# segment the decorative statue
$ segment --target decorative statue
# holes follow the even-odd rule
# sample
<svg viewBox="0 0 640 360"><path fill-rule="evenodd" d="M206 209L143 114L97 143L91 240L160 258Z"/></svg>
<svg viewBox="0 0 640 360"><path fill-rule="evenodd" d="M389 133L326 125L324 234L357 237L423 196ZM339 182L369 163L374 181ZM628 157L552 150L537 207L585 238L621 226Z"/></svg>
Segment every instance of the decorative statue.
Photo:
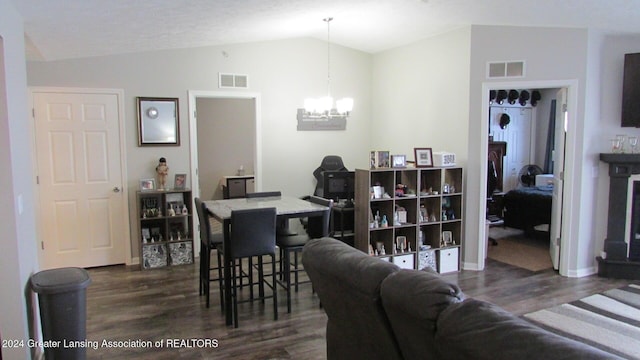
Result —
<svg viewBox="0 0 640 360"><path fill-rule="evenodd" d="M166 189L165 186L169 168L166 163L166 159L162 156L159 160L159 163L156 168L156 171L158 175L158 189L162 190Z"/></svg>

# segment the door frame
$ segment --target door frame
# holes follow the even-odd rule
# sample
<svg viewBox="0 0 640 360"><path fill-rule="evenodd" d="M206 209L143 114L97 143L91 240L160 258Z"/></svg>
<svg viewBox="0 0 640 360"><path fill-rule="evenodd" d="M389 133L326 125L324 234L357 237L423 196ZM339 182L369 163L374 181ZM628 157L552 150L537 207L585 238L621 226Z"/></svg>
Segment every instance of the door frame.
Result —
<svg viewBox="0 0 640 360"><path fill-rule="evenodd" d="M198 156L196 99L200 98L219 99L254 99L255 111L254 117L255 121L255 138L254 171L255 191L260 191L262 187L262 130L261 107L261 97L260 93L252 92L212 91L204 91L188 90L188 101L190 147L190 164L192 184L193 198L200 197L199 179L198 172ZM200 241L195 241L194 254L200 254ZM198 231L199 225L199 219L194 216L194 231Z"/></svg>
<svg viewBox="0 0 640 360"><path fill-rule="evenodd" d="M577 159L578 133L577 113L578 107L578 79L569 79L567 80L487 82L482 82L482 100L481 119L489 119L489 91L507 88L525 88L532 89L555 88L566 88L569 113L565 155L565 183L574 183L575 177L574 167ZM579 221L575 215L578 209L574 209L574 199L579 196L573 191L564 191L563 198L562 216L563 220L561 228L560 255L559 273L563 276L570 276L568 268L572 251L576 246L577 240L572 235L577 232ZM478 222L479 245L478 250L477 264L481 264L480 269L484 268L487 244L486 219L486 196L480 196L481 201ZM485 160L488 155L488 131L488 121L481 121L480 128L480 147L479 152ZM477 191L481 194L486 193L487 183L487 166L481 166Z"/></svg>
<svg viewBox="0 0 640 360"><path fill-rule="evenodd" d="M111 94L116 96L118 100L118 120L120 143L120 157L119 161L121 169L121 190L124 201L123 212L119 215L122 217L124 233L122 237L122 245L124 248L126 265L132 265L132 246L130 234L129 205L129 196L127 168L125 119L124 102L124 89L100 88L47 87L39 87L29 87L29 107L32 111L29 127L31 140L32 156L32 166L33 172L38 177L38 166L36 153L37 149L36 144L36 129L34 113L34 93L38 93L42 92L46 93L81 94ZM42 225L40 211L35 211L36 223L37 243L41 241L43 231L41 227ZM34 196L35 204L39 204L40 198L39 188L37 179L34 179ZM41 246L38 245L38 261L41 265L43 253Z"/></svg>

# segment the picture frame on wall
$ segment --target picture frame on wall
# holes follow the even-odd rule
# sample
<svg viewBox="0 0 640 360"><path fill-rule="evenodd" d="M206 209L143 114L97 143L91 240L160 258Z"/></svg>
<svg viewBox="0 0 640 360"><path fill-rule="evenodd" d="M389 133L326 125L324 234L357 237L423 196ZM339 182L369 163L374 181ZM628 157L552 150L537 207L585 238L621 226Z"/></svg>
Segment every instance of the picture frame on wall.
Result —
<svg viewBox="0 0 640 360"><path fill-rule="evenodd" d="M406 155L391 155L391 166L394 168L405 168L406 166Z"/></svg>
<svg viewBox="0 0 640 360"><path fill-rule="evenodd" d="M171 146L180 146L179 117L179 111L178 98L142 97L137 97L138 128L139 138L139 146L160 146L164 145Z"/></svg>
<svg viewBox="0 0 640 360"><path fill-rule="evenodd" d="M174 181L174 189L179 190L184 190L186 187L187 174L182 173L180 174L175 174Z"/></svg>
<svg viewBox="0 0 640 360"><path fill-rule="evenodd" d="M415 164L416 167L434 167L433 159L432 148L414 148Z"/></svg>
<svg viewBox="0 0 640 360"><path fill-rule="evenodd" d="M149 178L151 179L140 179L139 183L141 192L142 191L149 191L156 190L156 183L155 179Z"/></svg>

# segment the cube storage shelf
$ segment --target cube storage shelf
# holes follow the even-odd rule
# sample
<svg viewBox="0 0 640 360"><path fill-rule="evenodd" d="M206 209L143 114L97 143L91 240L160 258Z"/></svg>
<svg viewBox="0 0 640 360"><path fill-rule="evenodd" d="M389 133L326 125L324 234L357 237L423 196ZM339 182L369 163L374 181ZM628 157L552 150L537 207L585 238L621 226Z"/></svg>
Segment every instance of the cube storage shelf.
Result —
<svg viewBox="0 0 640 360"><path fill-rule="evenodd" d="M463 193L463 169L459 167L434 167L432 168L391 168L357 169L355 183L355 247L363 251L405 267L421 269L425 267L431 267L441 273L459 271L460 246L463 240ZM386 218L386 227L374 220ZM399 209L399 216L395 215Z"/></svg>
<svg viewBox="0 0 640 360"><path fill-rule="evenodd" d="M190 190L160 190L156 191L137 191L137 211L139 217L141 269L150 269L175 265L192 264L194 260L192 194Z"/></svg>

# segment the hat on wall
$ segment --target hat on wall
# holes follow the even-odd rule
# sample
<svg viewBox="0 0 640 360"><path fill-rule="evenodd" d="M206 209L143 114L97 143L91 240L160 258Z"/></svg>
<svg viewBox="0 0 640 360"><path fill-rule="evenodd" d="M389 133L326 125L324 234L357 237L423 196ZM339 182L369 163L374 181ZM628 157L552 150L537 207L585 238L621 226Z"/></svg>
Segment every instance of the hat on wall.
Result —
<svg viewBox="0 0 640 360"><path fill-rule="evenodd" d="M520 92L519 102L521 106L525 106L527 101L530 99L530 95L528 91L526 90L524 90Z"/></svg>
<svg viewBox="0 0 640 360"><path fill-rule="evenodd" d="M508 96L508 100L509 104L514 105L519 97L519 94L517 90L510 90Z"/></svg>
<svg viewBox="0 0 640 360"><path fill-rule="evenodd" d="M502 113L500 117L500 123L499 121L500 127L501 129L505 129L510 122L510 117L508 114L504 113Z"/></svg>
<svg viewBox="0 0 640 360"><path fill-rule="evenodd" d="M508 95L506 90L499 90L497 93L496 98L496 102L501 105L503 104Z"/></svg>
<svg viewBox="0 0 640 360"><path fill-rule="evenodd" d="M539 91L534 89L531 95L531 102L530 102L532 106L536 106L538 101L541 100L541 95Z"/></svg>
<svg viewBox="0 0 640 360"><path fill-rule="evenodd" d="M497 92L496 90L490 90L489 95L489 102L491 105L496 98Z"/></svg>

